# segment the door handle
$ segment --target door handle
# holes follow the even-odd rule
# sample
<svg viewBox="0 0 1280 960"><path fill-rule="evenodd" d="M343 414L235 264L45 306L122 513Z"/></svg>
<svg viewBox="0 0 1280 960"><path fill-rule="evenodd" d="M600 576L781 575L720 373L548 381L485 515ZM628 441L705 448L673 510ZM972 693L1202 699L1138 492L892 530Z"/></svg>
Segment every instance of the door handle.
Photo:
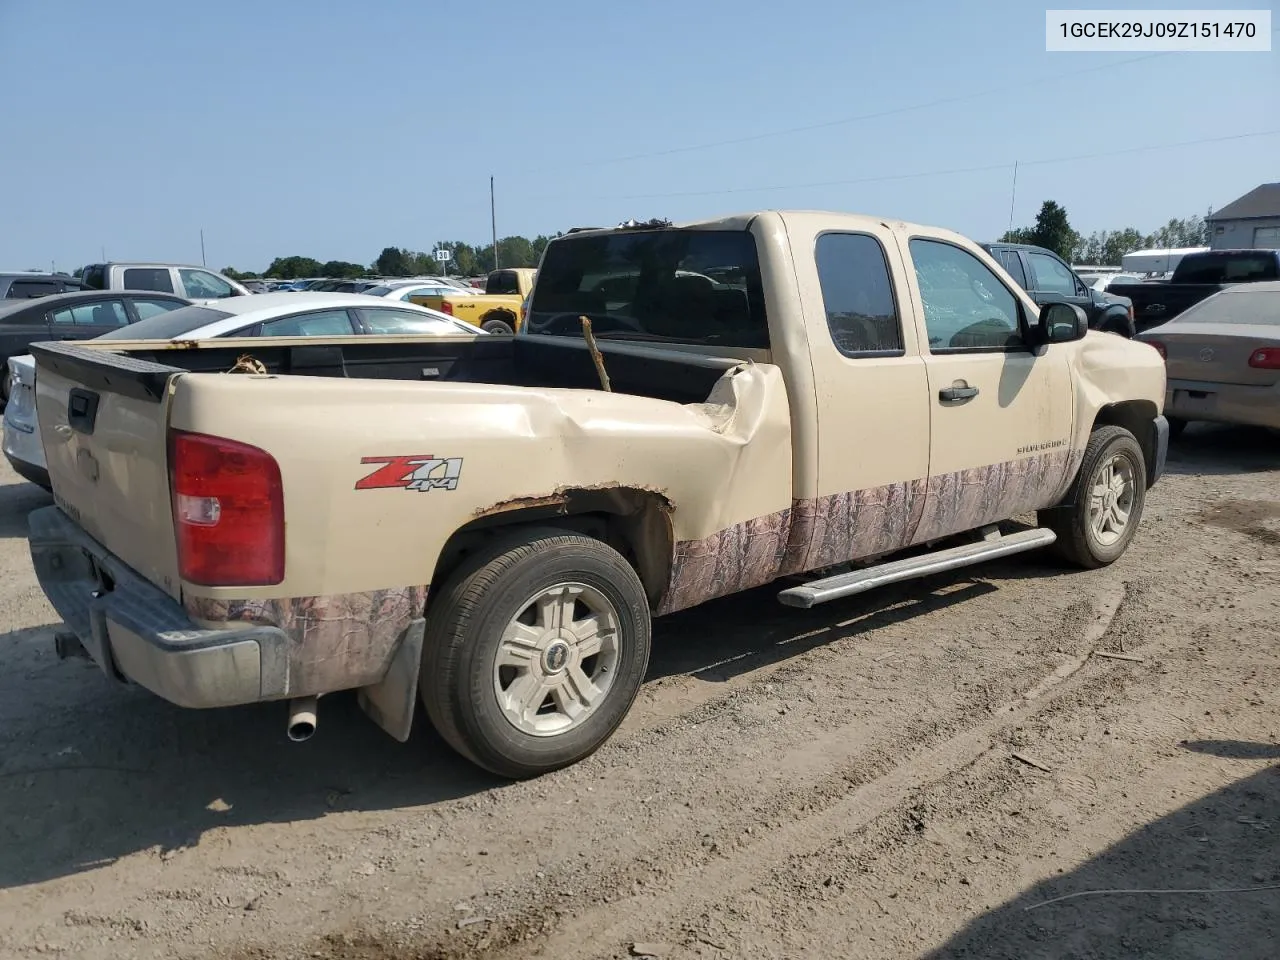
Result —
<svg viewBox="0 0 1280 960"><path fill-rule="evenodd" d="M962 383L960 385L956 385L940 390L939 397L942 402L951 402L966 401L978 395L979 391L977 387L971 387Z"/></svg>

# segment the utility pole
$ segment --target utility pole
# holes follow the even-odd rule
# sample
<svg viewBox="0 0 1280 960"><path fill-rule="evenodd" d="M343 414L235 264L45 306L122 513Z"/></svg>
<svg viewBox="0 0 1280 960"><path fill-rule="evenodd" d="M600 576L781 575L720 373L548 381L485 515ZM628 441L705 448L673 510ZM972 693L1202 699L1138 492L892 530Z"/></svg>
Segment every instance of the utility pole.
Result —
<svg viewBox="0 0 1280 960"><path fill-rule="evenodd" d="M1011 196L1011 202L1009 222L1009 231L1013 231L1014 215L1014 211L1016 199L1016 186L1018 165L1018 161L1015 160L1013 171L1013 176Z"/></svg>
<svg viewBox="0 0 1280 960"><path fill-rule="evenodd" d="M205 246L203 230L201 228L200 233L200 238L202 261L202 266L207 266L207 262L205 252Z"/></svg>
<svg viewBox="0 0 1280 960"><path fill-rule="evenodd" d="M494 178L491 174L490 181L491 207L491 222L493 249L494 267L495 272L499 267L499 256L496 229L496 212L494 196Z"/></svg>

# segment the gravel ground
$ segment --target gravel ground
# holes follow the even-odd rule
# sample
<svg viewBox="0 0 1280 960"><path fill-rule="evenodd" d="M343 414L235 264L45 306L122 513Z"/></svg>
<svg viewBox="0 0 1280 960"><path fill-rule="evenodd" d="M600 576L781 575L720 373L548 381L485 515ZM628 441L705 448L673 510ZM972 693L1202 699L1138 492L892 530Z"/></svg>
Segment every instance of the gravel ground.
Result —
<svg viewBox="0 0 1280 960"><path fill-rule="evenodd" d="M767 588L658 621L651 674L623 730L589 761L530 783L501 784L453 756L424 723L406 745L385 738L348 697L325 698L318 734L305 745L288 743L282 705L186 712L134 689L112 686L88 663L56 661L51 638L57 619L35 583L24 539L26 513L49 498L4 469L0 478L0 802L0 957L370 960L479 957L596 960L645 954L665 958L1273 958L1280 955L1280 550L1280 452L1273 434L1193 427L1174 448L1170 475L1151 492L1144 527L1130 552L1113 568L1081 574L1026 556L805 611L784 609Z"/></svg>

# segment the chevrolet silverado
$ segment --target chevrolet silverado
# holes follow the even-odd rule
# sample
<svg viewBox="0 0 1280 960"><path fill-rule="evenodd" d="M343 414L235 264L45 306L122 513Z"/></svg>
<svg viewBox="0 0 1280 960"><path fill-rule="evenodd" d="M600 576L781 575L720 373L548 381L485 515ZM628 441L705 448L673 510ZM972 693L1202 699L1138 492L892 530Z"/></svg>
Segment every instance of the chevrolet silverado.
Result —
<svg viewBox="0 0 1280 960"><path fill-rule="evenodd" d="M30 514L30 547L39 582L68 627L56 638L59 655L89 657L108 675L190 708L285 700L291 738L315 732L318 696L349 688L388 734L407 740L417 703L456 751L503 777L528 777L578 761L605 743L631 707L647 668L652 618L777 581L782 603L809 608L886 584L1044 547L1087 569L1115 562L1137 533L1147 490L1162 473L1167 443L1164 363L1149 345L1092 331L1077 305L1036 303L995 260L967 238L941 229L848 214L769 211L676 226L663 222L566 234L547 247L521 337L367 337L153 343L114 341L36 344L36 402L55 503Z"/></svg>

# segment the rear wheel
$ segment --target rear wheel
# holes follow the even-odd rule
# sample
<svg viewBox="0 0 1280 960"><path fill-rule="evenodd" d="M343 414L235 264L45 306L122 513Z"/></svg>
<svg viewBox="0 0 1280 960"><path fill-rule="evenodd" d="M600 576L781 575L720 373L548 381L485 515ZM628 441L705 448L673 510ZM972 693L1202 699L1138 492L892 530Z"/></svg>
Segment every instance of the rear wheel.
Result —
<svg viewBox="0 0 1280 960"><path fill-rule="evenodd" d="M482 320L481 329L490 334L509 336L514 335L514 323L508 314L502 313L488 315Z"/></svg>
<svg viewBox="0 0 1280 960"><path fill-rule="evenodd" d="M1145 505L1146 477L1145 456L1132 433L1118 426L1103 426L1094 431L1087 445L1080 469L1062 505L1058 508L1044 512L1040 522L1057 534L1056 551L1069 562L1085 568L1108 566L1122 555L1135 535Z"/></svg>
<svg viewBox="0 0 1280 960"><path fill-rule="evenodd" d="M591 754L614 732L634 701L647 667L650 645L650 613L644 588L630 564L611 547L590 538L553 529L535 529L494 545L457 571L428 605L426 639L420 682L420 697L435 728L455 750L489 771L511 778L535 776L576 762Z"/></svg>

